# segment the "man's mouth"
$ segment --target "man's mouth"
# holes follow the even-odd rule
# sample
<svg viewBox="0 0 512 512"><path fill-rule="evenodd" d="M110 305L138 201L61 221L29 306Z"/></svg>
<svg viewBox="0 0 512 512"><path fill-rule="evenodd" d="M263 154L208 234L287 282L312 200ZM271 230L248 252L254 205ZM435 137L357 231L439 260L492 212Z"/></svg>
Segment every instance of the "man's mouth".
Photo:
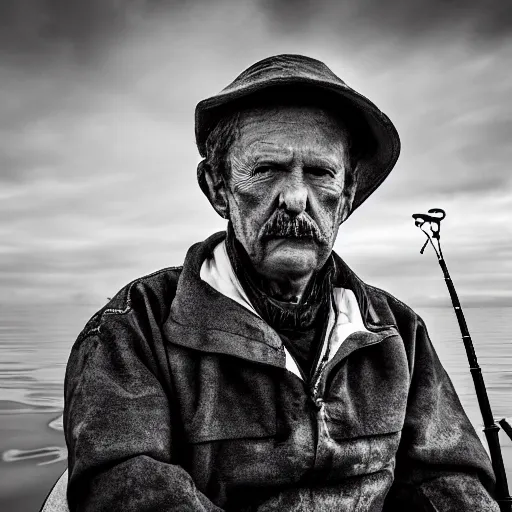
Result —
<svg viewBox="0 0 512 512"><path fill-rule="evenodd" d="M263 237L264 240L285 240L296 241L309 240L313 240L316 238L311 234L307 233L303 234L295 234L287 233L285 234L268 234Z"/></svg>

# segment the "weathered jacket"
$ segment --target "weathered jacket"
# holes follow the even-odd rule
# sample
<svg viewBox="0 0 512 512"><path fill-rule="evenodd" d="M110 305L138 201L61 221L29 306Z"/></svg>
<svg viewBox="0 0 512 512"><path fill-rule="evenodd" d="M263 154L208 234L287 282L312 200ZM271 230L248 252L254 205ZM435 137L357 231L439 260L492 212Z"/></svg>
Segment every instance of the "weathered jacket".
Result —
<svg viewBox="0 0 512 512"><path fill-rule="evenodd" d="M464 412L453 387L430 342L424 323L411 309L387 293L365 284L351 273L356 295L366 303L363 320L367 331L350 334L323 370L315 389L285 368L285 350L278 335L262 320L200 279L200 267L224 235L220 233L189 249L183 268L165 269L135 281L123 289L88 322L72 349L66 373L64 424L69 453L68 501L71 511L296 511L388 512L395 511L500 511L493 498L494 479L488 457Z"/></svg>

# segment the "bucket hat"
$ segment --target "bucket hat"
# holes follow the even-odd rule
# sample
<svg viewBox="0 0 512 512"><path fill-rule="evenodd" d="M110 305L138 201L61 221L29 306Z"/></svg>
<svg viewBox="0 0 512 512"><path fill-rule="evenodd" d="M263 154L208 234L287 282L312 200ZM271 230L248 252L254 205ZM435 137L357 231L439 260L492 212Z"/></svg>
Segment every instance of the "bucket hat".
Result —
<svg viewBox="0 0 512 512"><path fill-rule="evenodd" d="M260 105L266 102L276 102L276 98L285 98L290 94L297 101L320 106L338 114L346 123L353 140L358 149L357 185L351 213L373 193L393 169L400 152L400 140L396 129L388 117L382 112L367 98L350 87L336 75L321 61L301 55L283 54L261 60L244 71L219 93L198 103L195 112L195 131L197 147L202 157L206 157L206 140L219 121L226 113L245 108L253 103ZM198 169L198 180L203 192L207 192L204 176L204 167L200 165Z"/></svg>

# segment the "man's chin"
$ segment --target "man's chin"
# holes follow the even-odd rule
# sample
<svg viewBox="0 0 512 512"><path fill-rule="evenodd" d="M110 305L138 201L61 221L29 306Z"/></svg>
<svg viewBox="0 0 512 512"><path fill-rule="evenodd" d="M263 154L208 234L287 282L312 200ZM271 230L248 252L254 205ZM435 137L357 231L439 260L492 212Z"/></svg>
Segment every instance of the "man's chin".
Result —
<svg viewBox="0 0 512 512"><path fill-rule="evenodd" d="M265 267L275 275L305 275L315 270L319 260L318 247L314 241L310 239L285 238L271 240L267 243L267 247L265 262Z"/></svg>

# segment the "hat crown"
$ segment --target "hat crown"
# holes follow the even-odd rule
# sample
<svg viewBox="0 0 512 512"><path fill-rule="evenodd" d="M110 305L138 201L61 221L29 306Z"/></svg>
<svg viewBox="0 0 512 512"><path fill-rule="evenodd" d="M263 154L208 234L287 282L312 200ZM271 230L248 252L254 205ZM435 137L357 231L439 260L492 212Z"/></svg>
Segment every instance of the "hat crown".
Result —
<svg viewBox="0 0 512 512"><path fill-rule="evenodd" d="M295 54L282 54L280 55L272 56L259 61L252 65L237 76L229 85L222 89L221 93L228 93L247 86L249 84L254 87L259 83L264 83L285 81L291 78L301 79L307 81L322 81L334 83L340 86L347 87L346 83L336 75L322 62L313 58Z"/></svg>

